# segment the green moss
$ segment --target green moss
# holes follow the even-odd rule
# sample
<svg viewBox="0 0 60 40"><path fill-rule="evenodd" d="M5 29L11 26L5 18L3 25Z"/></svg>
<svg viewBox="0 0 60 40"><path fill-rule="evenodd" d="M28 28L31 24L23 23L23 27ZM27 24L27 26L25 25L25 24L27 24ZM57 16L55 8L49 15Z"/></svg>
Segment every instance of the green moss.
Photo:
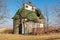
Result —
<svg viewBox="0 0 60 40"><path fill-rule="evenodd" d="M16 13L14 17L14 19L21 18L26 18L30 20L34 20L37 19L38 16L37 16L35 12L27 10L22 8L23 9L19 9ZM41 12L42 11L39 11L40 15L39 13L41 19L42 17L43 19L43 16Z"/></svg>
<svg viewBox="0 0 60 40"><path fill-rule="evenodd" d="M27 14L27 18L30 20L34 20L38 18L37 17L35 13L33 12L31 12Z"/></svg>
<svg viewBox="0 0 60 40"><path fill-rule="evenodd" d="M16 19L20 17L19 14L21 10L19 9L16 13L14 17L12 18L15 19Z"/></svg>
<svg viewBox="0 0 60 40"><path fill-rule="evenodd" d="M36 13L35 12L24 9L20 12L21 17L24 18L29 18L27 19L31 20L37 19Z"/></svg>
<svg viewBox="0 0 60 40"><path fill-rule="evenodd" d="M23 9L20 13L21 17L25 17L26 19L26 15L31 11L29 11L25 9Z"/></svg>

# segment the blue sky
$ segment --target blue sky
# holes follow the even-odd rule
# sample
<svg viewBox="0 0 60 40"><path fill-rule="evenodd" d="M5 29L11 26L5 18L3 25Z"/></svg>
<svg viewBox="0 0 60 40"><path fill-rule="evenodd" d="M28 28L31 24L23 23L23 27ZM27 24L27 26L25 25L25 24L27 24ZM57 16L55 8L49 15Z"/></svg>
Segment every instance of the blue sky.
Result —
<svg viewBox="0 0 60 40"><path fill-rule="evenodd" d="M3 1L7 3L7 6L8 12L10 19L9 17L8 22L5 23L0 25L0 26L12 26L13 24L13 20L11 19L15 14L20 7L21 9L23 5L22 4L22 0L5 0ZM43 15L45 16L46 15L45 10L46 12L45 5L49 6L48 7L48 11L50 15L49 16L50 20L49 18L50 21L54 19L52 18L56 17L54 16L53 15L51 7L52 4L56 4L57 5L59 1L60 3L60 0L31 0L33 5L41 10ZM54 22L53 20L51 24ZM18 2L19 2L19 3L18 4ZM60 6L60 5L59 4L59 6ZM7 25L7 24L8 24L9 25Z"/></svg>

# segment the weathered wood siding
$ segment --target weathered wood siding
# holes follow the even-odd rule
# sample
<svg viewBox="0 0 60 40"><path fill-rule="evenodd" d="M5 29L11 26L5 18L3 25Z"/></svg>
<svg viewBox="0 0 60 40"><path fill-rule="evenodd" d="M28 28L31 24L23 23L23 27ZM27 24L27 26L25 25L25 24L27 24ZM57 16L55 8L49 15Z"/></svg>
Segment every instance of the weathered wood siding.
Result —
<svg viewBox="0 0 60 40"><path fill-rule="evenodd" d="M25 25L25 34L32 33L32 26L33 22L26 22Z"/></svg>
<svg viewBox="0 0 60 40"><path fill-rule="evenodd" d="M38 33L42 32L43 32L44 28L43 30L44 24L43 20L39 20L43 22L36 22L28 21L30 22L25 22L25 34L32 34L33 32L33 30ZM36 30L34 30L35 28ZM37 29L38 29L39 30L37 30ZM39 32L39 31L40 31L41 32Z"/></svg>
<svg viewBox="0 0 60 40"><path fill-rule="evenodd" d="M21 20L17 19L13 21L13 30L14 34L19 34L19 27L20 21Z"/></svg>
<svg viewBox="0 0 60 40"><path fill-rule="evenodd" d="M16 19L18 20L13 20L13 26L14 34L19 34L21 31L21 34L28 34L37 33L35 34L39 33L38 34L42 32L43 32L44 29L42 29L44 26L44 19L40 19L39 22L27 21L29 22L24 22L24 20L22 20L21 26L20 24L20 19ZM20 28L21 27L23 28Z"/></svg>

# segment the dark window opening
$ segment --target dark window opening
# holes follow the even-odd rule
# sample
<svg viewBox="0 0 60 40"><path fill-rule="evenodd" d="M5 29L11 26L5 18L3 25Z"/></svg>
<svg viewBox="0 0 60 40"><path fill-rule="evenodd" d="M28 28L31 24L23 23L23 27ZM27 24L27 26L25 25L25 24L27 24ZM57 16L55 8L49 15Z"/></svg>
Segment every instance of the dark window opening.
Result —
<svg viewBox="0 0 60 40"><path fill-rule="evenodd" d="M28 6L25 7L28 8Z"/></svg>
<svg viewBox="0 0 60 40"><path fill-rule="evenodd" d="M36 10L36 14L39 18L40 16L40 14L38 10Z"/></svg>

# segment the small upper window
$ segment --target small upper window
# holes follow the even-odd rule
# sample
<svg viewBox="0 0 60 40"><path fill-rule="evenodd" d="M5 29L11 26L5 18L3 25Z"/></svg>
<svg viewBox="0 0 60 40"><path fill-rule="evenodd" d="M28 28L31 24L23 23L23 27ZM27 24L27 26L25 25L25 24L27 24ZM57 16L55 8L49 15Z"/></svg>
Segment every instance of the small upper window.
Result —
<svg viewBox="0 0 60 40"><path fill-rule="evenodd" d="M28 6L25 7L28 8Z"/></svg>

